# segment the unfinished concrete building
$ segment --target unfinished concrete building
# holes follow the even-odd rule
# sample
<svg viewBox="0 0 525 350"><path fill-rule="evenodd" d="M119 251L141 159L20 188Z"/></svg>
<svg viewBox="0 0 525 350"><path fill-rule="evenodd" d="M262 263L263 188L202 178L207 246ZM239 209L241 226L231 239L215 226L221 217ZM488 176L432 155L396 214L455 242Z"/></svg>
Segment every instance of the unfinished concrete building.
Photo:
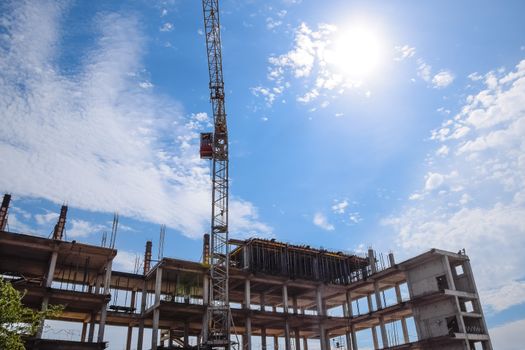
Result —
<svg viewBox="0 0 525 350"><path fill-rule="evenodd" d="M492 348L468 256L463 252L455 253L434 249L398 264L391 253L385 258L371 250L363 256L293 245L272 240L250 239L245 241L231 240L231 259L229 292L234 327L239 347L245 350L296 350L345 348L355 350L363 348L362 339L370 338L374 349L488 349ZM117 253L115 249L66 241L61 233L66 220L64 208L51 238L8 232L6 225L9 198L4 200L0 214L0 274L19 290L26 291L22 302L29 307L40 309L52 304L64 304L65 310L57 319L82 324L81 336L74 341L43 339L41 331L26 344L29 349L93 349L114 348L105 331L106 325L127 327L126 349L192 349L201 335L209 279L208 252L209 238L205 235L202 263L163 257L151 267L151 241L146 246L144 269L139 273L113 271L112 262ZM146 332L151 333L151 342L145 345L144 336Z"/></svg>

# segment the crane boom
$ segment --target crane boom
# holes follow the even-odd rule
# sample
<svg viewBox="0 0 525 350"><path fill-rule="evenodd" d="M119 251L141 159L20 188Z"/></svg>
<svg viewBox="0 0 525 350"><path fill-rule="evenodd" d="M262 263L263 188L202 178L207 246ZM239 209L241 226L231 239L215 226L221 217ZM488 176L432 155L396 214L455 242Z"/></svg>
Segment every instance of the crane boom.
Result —
<svg viewBox="0 0 525 350"><path fill-rule="evenodd" d="M201 142L201 157L212 159L212 203L211 226L210 262L210 286L208 295L206 316L203 327L203 344L210 348L230 349L230 324L231 314L228 289L229 271L228 220L228 195L229 189L228 166L228 138L225 107L219 13L219 0L202 0L209 75L209 85L214 124L214 134L202 134L200 139L208 143L204 145L207 149L203 152L203 144Z"/></svg>

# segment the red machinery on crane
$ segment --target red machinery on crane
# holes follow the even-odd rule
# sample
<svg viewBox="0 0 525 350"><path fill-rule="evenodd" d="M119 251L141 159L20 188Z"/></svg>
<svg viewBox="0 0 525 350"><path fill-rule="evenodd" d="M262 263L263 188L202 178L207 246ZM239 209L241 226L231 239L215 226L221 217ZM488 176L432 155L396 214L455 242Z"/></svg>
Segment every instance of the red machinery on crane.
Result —
<svg viewBox="0 0 525 350"><path fill-rule="evenodd" d="M214 133L201 133L200 158L212 160L212 199L211 236L209 260L210 268L210 283L207 298L204 302L207 308L203 323L202 342L202 347L210 349L220 348L228 350L232 345L230 339L231 317L228 288L229 274L228 217L228 195L229 189L228 166L228 138L226 118L220 30L219 11L219 0L202 0L209 75L210 98L212 107L214 126Z"/></svg>

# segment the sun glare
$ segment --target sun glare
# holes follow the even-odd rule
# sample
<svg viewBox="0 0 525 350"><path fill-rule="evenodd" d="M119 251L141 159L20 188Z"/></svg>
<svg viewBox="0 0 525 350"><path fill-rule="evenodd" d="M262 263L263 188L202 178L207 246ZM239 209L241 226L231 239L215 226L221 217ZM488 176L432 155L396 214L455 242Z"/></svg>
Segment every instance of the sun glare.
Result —
<svg viewBox="0 0 525 350"><path fill-rule="evenodd" d="M334 65L339 72L351 79L360 80L370 76L378 71L383 61L385 56L383 40L377 31L365 25L356 25L356 26L340 29L337 33L331 45L327 50L326 55L326 59L327 63Z"/></svg>

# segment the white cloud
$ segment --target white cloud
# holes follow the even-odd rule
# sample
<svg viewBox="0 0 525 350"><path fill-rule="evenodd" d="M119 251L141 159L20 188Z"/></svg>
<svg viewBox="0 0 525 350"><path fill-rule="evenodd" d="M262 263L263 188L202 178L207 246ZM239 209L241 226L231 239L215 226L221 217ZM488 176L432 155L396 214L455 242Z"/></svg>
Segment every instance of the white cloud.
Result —
<svg viewBox="0 0 525 350"><path fill-rule="evenodd" d="M455 77L450 71L442 71L438 73L432 78L432 83L434 87L438 88L442 88L446 87L452 83L454 81Z"/></svg>
<svg viewBox="0 0 525 350"><path fill-rule="evenodd" d="M329 24L318 24L314 29L303 22L294 30L294 40L292 48L285 53L269 57L268 78L273 87L260 87L252 88L252 93L264 97L268 105L272 104L275 98L291 87L293 82L299 82L301 89L305 89L296 101L303 103L311 103L319 96L336 97L348 90L363 88L362 80L354 77L345 76L333 61L334 55L334 41L339 33L336 26ZM365 90L364 95L369 97L370 93Z"/></svg>
<svg viewBox="0 0 525 350"><path fill-rule="evenodd" d="M410 58L414 56L417 50L413 47L408 46L410 45L405 45L403 46L395 46L395 50L398 54L398 56L394 58L394 60L399 61L401 61L405 59Z"/></svg>
<svg viewBox="0 0 525 350"><path fill-rule="evenodd" d="M36 221L38 225L47 225L57 220L59 216L59 214L54 212L49 212L45 214L37 214L34 216Z"/></svg>
<svg viewBox="0 0 525 350"><path fill-rule="evenodd" d="M256 96L263 96L267 104L271 106L273 103L276 97L276 93L272 92L271 88L267 88L260 86L258 86L250 89L253 95Z"/></svg>
<svg viewBox="0 0 525 350"><path fill-rule="evenodd" d="M136 252L132 252L119 249L116 256L113 261L112 269L117 271L128 272L133 273L135 269L135 264L138 258L139 260L142 255Z"/></svg>
<svg viewBox="0 0 525 350"><path fill-rule="evenodd" d="M268 238L272 236L272 228L269 226L259 221L259 216L257 208L252 203L238 199L230 202L230 232L232 236L249 238L256 236Z"/></svg>
<svg viewBox="0 0 525 350"><path fill-rule="evenodd" d="M267 29L272 30L277 27L279 27L282 23L282 21L281 20L277 20L271 17L268 17L266 20L266 25Z"/></svg>
<svg viewBox="0 0 525 350"><path fill-rule="evenodd" d="M266 18L266 25L267 29L272 30L282 25L283 24L283 20L282 19L286 16L287 12L286 10L281 10L276 13L277 18L269 17Z"/></svg>
<svg viewBox="0 0 525 350"><path fill-rule="evenodd" d="M90 236L94 234L99 234L104 231L109 231L109 227L107 226L97 224L93 224L87 221L77 219L73 219L68 226L66 232L68 239L79 238L84 238Z"/></svg>
<svg viewBox="0 0 525 350"><path fill-rule="evenodd" d="M420 200L424 198L424 195L420 193L414 193L409 196L409 200Z"/></svg>
<svg viewBox="0 0 525 350"><path fill-rule="evenodd" d="M431 173L431 172L427 174L425 185L425 190L430 191L440 187L443 183L445 179L445 178L442 174L436 173Z"/></svg>
<svg viewBox="0 0 525 350"><path fill-rule="evenodd" d="M359 213L357 212L351 212L353 213L349 213L349 219L352 224L356 224L362 221L362 219Z"/></svg>
<svg viewBox="0 0 525 350"><path fill-rule="evenodd" d="M94 26L98 31L98 41L87 50L84 58L79 57L77 74L64 75L56 64L56 57L60 55L59 37L65 28L60 28L61 18L66 11L58 1L12 1L13 12L0 15L6 33L0 37L0 112L2 123L0 130L0 167L2 171L0 186L22 196L41 197L60 204L66 201L73 207L102 212L118 211L121 215L156 223L163 223L191 237L199 237L208 229L211 198L208 164L198 159L198 130L204 130L209 122L184 114L179 103L165 96L155 95L153 89L144 89L139 86L140 72L144 71L142 63L146 40L135 17L108 13L95 15ZM257 227L263 225L249 212L243 211L238 219Z"/></svg>
<svg viewBox="0 0 525 350"><path fill-rule="evenodd" d="M431 78L431 66L426 63L421 59L418 59L418 74L421 78L422 79L427 82L430 82Z"/></svg>
<svg viewBox="0 0 525 350"><path fill-rule="evenodd" d="M144 89L148 89L153 87L153 84L152 83L148 81L143 81L145 82L141 82L140 81L139 86Z"/></svg>
<svg viewBox="0 0 525 350"><path fill-rule="evenodd" d="M520 319L522 320L513 321L493 328L489 330L491 336L492 344L494 349L503 350L521 350L525 341L525 334L523 331L525 328L525 319Z"/></svg>
<svg viewBox="0 0 525 350"><path fill-rule="evenodd" d="M417 58L417 73L420 78L426 82L430 84L435 88L444 88L451 84L454 81L455 77L451 71L447 70L441 70L438 74L433 75L432 70L432 66L425 62L422 58Z"/></svg>
<svg viewBox="0 0 525 350"><path fill-rule="evenodd" d="M436 155L440 156L444 156L448 155L449 151L449 147L447 145L443 145L436 151Z"/></svg>
<svg viewBox="0 0 525 350"><path fill-rule="evenodd" d="M318 212L314 214L313 221L314 225L318 226L324 230L331 231L332 231L336 228L331 224L329 223L327 217L323 214L320 212Z"/></svg>
<svg viewBox="0 0 525 350"><path fill-rule="evenodd" d="M10 212L20 214L23 218L27 220L31 218L32 216L33 215L29 212L21 208L14 206L10 206L9 211Z"/></svg>
<svg viewBox="0 0 525 350"><path fill-rule="evenodd" d="M317 89L312 89L312 90L305 93L304 95L297 98L297 101L303 103L308 103L315 99L319 96L319 93Z"/></svg>
<svg viewBox="0 0 525 350"><path fill-rule="evenodd" d="M433 131L432 139L436 141L439 157L433 160L427 173L422 191L416 191L419 200L410 203L396 215L384 221L398 231L398 243L407 256L434 247L456 251L465 247L470 258L483 301L494 311L500 311L525 302L525 275L521 267L525 265L525 256L522 252L525 242L525 159L525 61L521 61L515 70L506 74L499 72L490 72L485 75L485 86L478 94L468 97L457 115L443 123L441 128Z"/></svg>
<svg viewBox="0 0 525 350"><path fill-rule="evenodd" d="M174 28L173 24L169 22L166 22L161 26L159 30L162 32L169 32L173 30Z"/></svg>
<svg viewBox="0 0 525 350"><path fill-rule="evenodd" d="M479 74L476 72L470 74L469 73L468 78L473 81L478 81L483 79L483 76Z"/></svg>
<svg viewBox="0 0 525 350"><path fill-rule="evenodd" d="M13 232L24 233L28 234L29 233L33 234L36 230L25 222L19 219L17 214L11 212L8 216L8 225L7 227L9 231Z"/></svg>
<svg viewBox="0 0 525 350"><path fill-rule="evenodd" d="M194 119L199 122L207 122L209 121L209 117L207 113L203 112L199 112L201 113L197 113L194 115Z"/></svg>
<svg viewBox="0 0 525 350"><path fill-rule="evenodd" d="M338 201L331 207L333 212L337 214L344 214L346 209L347 208L349 204L347 200L345 199L346 200Z"/></svg>
<svg viewBox="0 0 525 350"><path fill-rule="evenodd" d="M488 290L483 293L483 300L492 306L495 311L501 311L507 309L511 306L525 302L525 281L511 281L509 284L501 286L499 288Z"/></svg>

